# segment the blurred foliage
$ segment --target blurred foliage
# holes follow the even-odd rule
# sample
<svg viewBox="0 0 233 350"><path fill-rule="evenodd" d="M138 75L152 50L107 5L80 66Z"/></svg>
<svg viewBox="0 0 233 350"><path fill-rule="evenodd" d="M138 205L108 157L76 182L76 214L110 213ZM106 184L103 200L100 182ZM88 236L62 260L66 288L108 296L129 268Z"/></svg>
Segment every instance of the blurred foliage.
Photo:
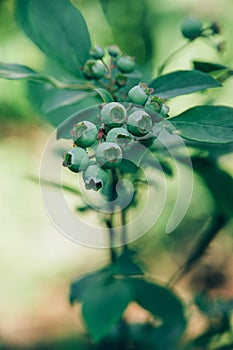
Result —
<svg viewBox="0 0 233 350"><path fill-rule="evenodd" d="M149 252L147 264L153 263L150 259L156 255L155 268L150 267L152 273L159 270L157 261L160 257L168 260L166 269L174 271L174 263L172 253L175 245L182 256L186 272L204 255L209 244L222 228L232 217L232 178L221 166L223 156L232 152L232 145L217 148L203 146L202 152L209 152L209 158L199 157L199 149L193 160L193 167L200 176L195 178L198 193L194 193L194 197L190 211L181 226L173 233L173 237L164 237L164 229L168 215L164 215L158 226L152 229L152 235L134 244L142 256ZM179 3L146 1L103 0L99 1L75 1L79 8L92 8L92 15L87 19L91 26L97 27L95 14L101 14L101 9L106 14L107 22L112 29L106 37L94 37L100 41L110 43L117 42L123 50L138 58L139 64L144 67L145 76L151 75L151 69L155 70L160 65L162 56L167 56L167 52L180 40L178 33L172 30L177 24L183 15L192 7L180 2ZM33 110L27 101L27 92L37 108L38 114L41 113L44 98L48 93L47 86L31 81L27 87L23 82L5 82L1 80L0 117L4 127L1 131L2 135L7 134L12 136L12 130L9 126L9 120L14 127L14 133L19 134L19 124L24 128L25 123L34 124L41 123ZM47 71L52 67L53 71L63 73L53 62L45 62L45 67L40 53L20 34L13 19L13 1L1 0L0 5L0 19L1 27L0 34L3 50L1 57L5 61L17 60L25 62L24 58L36 68ZM232 345L221 344L221 336L231 331L230 322L228 311L232 310L232 301L214 300L204 290L202 294L196 295L195 304L209 319L209 328L194 341L190 343L187 349L231 349ZM137 324L129 327L130 337L135 341L135 349L144 349L147 343L157 344L160 336L150 324L143 325ZM56 350L63 349L88 349L97 348L89 343L89 339L80 340L76 339L59 340L53 343L44 342L28 349L33 350L42 349ZM100 349L123 349L125 332L124 325L119 329L113 329L109 336L97 347ZM48 114L48 120L52 122L56 118L56 123L60 123L64 118L77 110L76 104ZM186 96L173 102L177 109L185 106L186 101L193 103L209 100L208 93L186 100ZM206 219L214 215L216 219L216 225L205 230L203 237L190 245L196 239ZM228 92L222 97L223 101L232 104L232 83L228 81ZM185 61L192 61L192 57L185 50L184 57L177 60L182 69ZM169 332L165 329L164 340L173 343L172 335L167 338ZM27 149L22 165L24 167L28 164ZM205 52L216 59L212 50L207 48ZM201 44L197 49L197 57L204 48ZM232 25L228 18L227 27L229 33ZM165 343L161 346L163 350L170 346ZM151 292L146 301L153 305L150 298ZM15 348L3 347L3 350L14 350ZM99 102L98 96L89 99ZM84 106L93 101L87 101L78 107ZM229 6L230 2L225 1L222 6ZM195 148L190 141L190 149ZM14 150L14 142L9 146ZM180 257L175 264L180 265ZM159 274L163 279L163 270ZM231 164L228 169L233 170ZM4 175L8 177L8 170ZM171 194L173 189L171 180ZM9 177L9 182L14 180ZM159 349L156 344L154 349ZM102 294L102 288L98 294ZM17 39L19 43L15 46ZM21 202L16 205L21 206ZM49 92L53 93L52 88Z"/></svg>

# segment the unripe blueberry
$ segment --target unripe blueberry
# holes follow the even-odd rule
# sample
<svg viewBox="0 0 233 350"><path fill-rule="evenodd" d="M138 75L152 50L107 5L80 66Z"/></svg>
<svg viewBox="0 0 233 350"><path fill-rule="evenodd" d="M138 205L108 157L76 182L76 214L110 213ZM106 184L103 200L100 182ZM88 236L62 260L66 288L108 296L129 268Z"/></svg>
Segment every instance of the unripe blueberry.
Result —
<svg viewBox="0 0 233 350"><path fill-rule="evenodd" d="M89 162L89 158L87 153L83 148L77 147L73 147L73 148L67 151L64 156L63 166L68 167L71 171L75 172L79 172L82 171L88 166Z"/></svg>
<svg viewBox="0 0 233 350"><path fill-rule="evenodd" d="M120 147L118 144L111 142L104 142L100 144L99 144L96 150L95 154L96 160L99 165L104 168L113 168L119 165L122 159L122 152Z"/></svg>
<svg viewBox="0 0 233 350"><path fill-rule="evenodd" d="M101 61L98 61L91 59L87 61L86 62L83 68L83 72L86 77L90 79L99 79L103 78L106 72L106 69Z"/></svg>
<svg viewBox="0 0 233 350"><path fill-rule="evenodd" d="M87 121L83 121L74 125L74 126L70 133L74 142L77 146L84 147L90 147L97 139L98 132L97 127L92 123Z"/></svg>
<svg viewBox="0 0 233 350"><path fill-rule="evenodd" d="M110 45L109 47L108 45L107 51L109 55L113 57L117 57L120 53L120 48L116 45Z"/></svg>
<svg viewBox="0 0 233 350"><path fill-rule="evenodd" d="M132 102L136 104L143 105L144 105L148 98L148 94L143 86L144 85L139 84L139 85L133 87L129 90L128 95L128 96L131 101Z"/></svg>
<svg viewBox="0 0 233 350"><path fill-rule="evenodd" d="M127 128L129 132L136 136L142 136L147 134L151 129L152 125L152 121L150 115L143 110L136 110L136 111L129 115L127 123Z"/></svg>
<svg viewBox="0 0 233 350"><path fill-rule="evenodd" d="M102 47L98 46L93 47L90 51L90 55L95 59L102 59L104 55L104 51Z"/></svg>
<svg viewBox="0 0 233 350"><path fill-rule="evenodd" d="M124 106L121 104L117 102L110 102L103 107L101 111L101 122L107 126L112 127L121 126L126 120L127 116L127 112Z"/></svg>
<svg viewBox="0 0 233 350"><path fill-rule="evenodd" d="M135 68L135 61L133 57L125 55L118 58L116 62L117 68L124 73L128 73L132 72Z"/></svg>
<svg viewBox="0 0 233 350"><path fill-rule="evenodd" d="M93 165L89 165L84 171L83 174L83 178L85 185L86 189L92 189L96 191L97 191L107 184L107 183L109 179L109 173L100 167L96 164L91 164Z"/></svg>
<svg viewBox="0 0 233 350"><path fill-rule="evenodd" d="M195 17L186 17L188 18L184 18L181 24L181 31L184 37L189 39L192 40L196 39L197 37L201 36L203 29L203 23L199 18Z"/></svg>
<svg viewBox="0 0 233 350"><path fill-rule="evenodd" d="M114 128L109 131L107 135L106 140L108 142L112 142L116 143L120 146L122 150L128 150L133 144L133 139L131 135L125 128L121 127L119 128Z"/></svg>

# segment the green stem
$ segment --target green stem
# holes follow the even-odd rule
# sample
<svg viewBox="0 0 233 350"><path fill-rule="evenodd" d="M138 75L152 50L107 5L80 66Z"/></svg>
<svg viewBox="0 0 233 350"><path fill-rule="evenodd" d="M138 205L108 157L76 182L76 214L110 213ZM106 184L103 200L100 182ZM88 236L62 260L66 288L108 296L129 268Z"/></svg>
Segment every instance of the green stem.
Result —
<svg viewBox="0 0 233 350"><path fill-rule="evenodd" d="M176 55L185 48L192 42L190 41L188 41L183 44L177 49L168 56L163 63L158 69L158 76L160 76L169 62L172 60L175 55Z"/></svg>
<svg viewBox="0 0 233 350"><path fill-rule="evenodd" d="M225 82L227 79L233 76L233 70L230 69L228 70L217 78L217 80L221 83Z"/></svg>
<svg viewBox="0 0 233 350"><path fill-rule="evenodd" d="M116 185L118 181L118 179L117 174L115 169L112 169L112 183L110 187L109 194L108 196L110 213L107 219L106 220L106 225L108 228L109 232L109 236L110 254L111 262L113 262L115 261L117 256L113 247L114 247L114 241L115 233L113 221L114 217L114 210L115 206L114 201L116 197Z"/></svg>
<svg viewBox="0 0 233 350"><path fill-rule="evenodd" d="M44 77L44 80L48 82L55 87L59 89L64 89L79 90L83 90L90 91L94 89L96 87L90 82L70 83L66 83L59 81L53 77L49 76L51 77Z"/></svg>
<svg viewBox="0 0 233 350"><path fill-rule="evenodd" d="M112 94L114 93L115 87L115 81L113 77L112 71L113 63L114 61L112 57L111 58L109 68L109 84L108 91Z"/></svg>
<svg viewBox="0 0 233 350"><path fill-rule="evenodd" d="M116 255L115 249L113 248L114 242L114 236L115 234L113 224L113 213L111 213L109 217L106 221L106 225L109 231L109 236L110 254L110 258L112 263L116 261L117 256Z"/></svg>
<svg viewBox="0 0 233 350"><path fill-rule="evenodd" d="M127 238L126 221L126 210L122 209L121 212L121 232L122 242L123 250L126 251L128 249L127 244Z"/></svg>

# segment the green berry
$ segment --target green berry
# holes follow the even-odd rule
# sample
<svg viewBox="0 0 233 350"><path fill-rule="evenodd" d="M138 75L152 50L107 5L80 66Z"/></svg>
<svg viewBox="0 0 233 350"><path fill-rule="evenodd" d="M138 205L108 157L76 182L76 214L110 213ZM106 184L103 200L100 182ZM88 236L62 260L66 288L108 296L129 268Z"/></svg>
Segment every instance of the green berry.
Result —
<svg viewBox="0 0 233 350"><path fill-rule="evenodd" d="M124 73L128 73L132 72L135 68L135 61L133 57L125 55L118 58L116 62L117 67L120 71Z"/></svg>
<svg viewBox="0 0 233 350"><path fill-rule="evenodd" d="M117 57L120 53L120 48L116 45L110 45L109 47L108 45L107 51L109 55L113 57Z"/></svg>
<svg viewBox="0 0 233 350"><path fill-rule="evenodd" d="M85 185L86 189L92 189L96 191L97 191L106 185L109 180L109 173L103 169L101 168L96 164L91 164L93 165L89 165L84 171L83 174L83 178Z"/></svg>
<svg viewBox="0 0 233 350"><path fill-rule="evenodd" d="M121 104L117 102L110 102L103 107L101 111L101 122L107 126L110 127L115 127L123 125L126 120L127 116L127 112L124 106Z"/></svg>
<svg viewBox="0 0 233 350"><path fill-rule="evenodd" d="M82 148L78 147L74 147L65 153L64 157L63 166L68 167L71 171L75 172L79 172L82 171L88 166L89 162L89 158L87 152Z"/></svg>
<svg viewBox="0 0 233 350"><path fill-rule="evenodd" d="M97 139L98 132L97 127L92 123L87 121L83 121L74 125L73 129L71 131L71 135L74 142L77 146L84 147L89 147L94 144Z"/></svg>
<svg viewBox="0 0 233 350"><path fill-rule="evenodd" d="M104 51L102 47L98 46L96 46L90 50L90 55L95 59L102 59L104 55Z"/></svg>
<svg viewBox="0 0 233 350"><path fill-rule="evenodd" d="M129 90L128 95L128 96L131 101L132 102L136 104L143 105L144 105L148 98L148 93L146 92L144 87L140 84L136 86L135 86Z"/></svg>
<svg viewBox="0 0 233 350"><path fill-rule="evenodd" d="M131 135L125 128L121 127L119 128L114 128L109 131L107 135L106 140L108 142L113 142L117 144L121 147L122 150L128 150L133 144L133 139Z"/></svg>
<svg viewBox="0 0 233 350"><path fill-rule="evenodd" d="M111 142L104 142L100 144L99 144L96 150L95 154L96 160L99 165L104 168L113 168L119 165L122 159L122 152L120 147L118 144Z"/></svg>
<svg viewBox="0 0 233 350"><path fill-rule="evenodd" d="M150 115L143 110L136 110L136 111L129 115L127 123L127 128L129 132L136 136L142 136L148 134L152 127L152 121Z"/></svg>
<svg viewBox="0 0 233 350"><path fill-rule="evenodd" d="M98 79L96 80L103 78L106 72L106 69L102 62L100 61L89 59L91 60L86 61L86 62L83 68L83 72L86 77L86 78L91 79Z"/></svg>
<svg viewBox="0 0 233 350"><path fill-rule="evenodd" d="M184 18L181 24L181 31L184 37L190 39L188 40L193 40L201 36L203 29L203 23L199 18L195 17L186 17L188 18Z"/></svg>

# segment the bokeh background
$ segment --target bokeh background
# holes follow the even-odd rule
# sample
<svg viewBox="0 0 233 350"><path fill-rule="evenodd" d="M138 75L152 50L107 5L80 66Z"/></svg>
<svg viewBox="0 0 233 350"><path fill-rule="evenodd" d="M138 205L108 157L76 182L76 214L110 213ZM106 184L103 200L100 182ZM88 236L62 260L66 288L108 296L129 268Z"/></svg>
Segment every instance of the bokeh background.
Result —
<svg viewBox="0 0 233 350"><path fill-rule="evenodd" d="M77 339L79 333L84 331L78 308L71 308L68 302L69 283L82 273L95 269L108 261L108 251L84 247L74 243L60 234L50 221L43 207L38 182L34 180L39 176L39 171L41 156L46 143L53 129L33 106L28 98L27 85L24 81L10 81L0 80L0 117L1 121L0 136L1 169L0 176L0 208L1 228L0 251L0 342L25 349L29 344L53 343L54 349L59 348L62 339ZM184 42L178 27L183 17L191 14L199 16L206 20L216 20L221 23L227 50L223 55L219 55L212 47L203 41L197 40L191 48L187 48L167 70L191 68L190 60L195 59L204 59L233 66L233 4L232 0L146 0L148 11L142 16L140 6L132 1L104 1L109 7L109 19L113 25L111 29L97 0L78 0L73 1L85 16L94 44L106 45L116 42L125 52L139 57L139 63L143 64L147 58L143 49L140 32L131 32L127 30L130 21L141 22L142 27L149 27L151 36L149 44L153 54L153 60L147 63L146 69L152 67L156 76L156 69L169 54ZM196 176L190 209L181 225L170 236L164 233L169 210L165 210L154 231L150 232L134 244L152 275L163 281L173 274L184 259L183 253L190 245L212 213L213 203L210 193L200 179ZM43 68L44 58L40 51L25 37L15 21L12 0L0 0L0 61L24 64L39 70ZM233 226L231 222L220 234L211 247L206 259L220 270L224 270L227 279L219 288L218 292L233 298L233 287L231 265L233 261L233 244L231 234ZM195 94L190 96L176 98L169 104L174 113L209 99L206 95ZM210 92L216 103L233 106L233 79L229 79L222 90ZM233 152L220 159L221 165L229 174L233 175ZM181 294L188 299L188 282L184 281L177 286ZM173 193L174 183L170 179L171 204L175 194ZM65 345L68 350L69 340Z"/></svg>

